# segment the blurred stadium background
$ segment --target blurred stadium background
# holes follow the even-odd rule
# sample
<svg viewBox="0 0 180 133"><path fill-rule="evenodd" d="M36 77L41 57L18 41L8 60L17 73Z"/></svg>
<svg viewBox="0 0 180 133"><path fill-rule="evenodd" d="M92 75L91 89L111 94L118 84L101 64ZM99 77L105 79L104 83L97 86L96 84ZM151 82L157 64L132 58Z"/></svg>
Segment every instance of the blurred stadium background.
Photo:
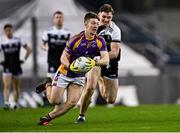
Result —
<svg viewBox="0 0 180 133"><path fill-rule="evenodd" d="M24 38L33 48L33 53L31 56L23 66L24 73L22 77L21 92L21 97L22 105L27 106L36 107L38 101L43 104L41 100L37 99L34 93L34 89L37 83L43 79L46 75L47 66L46 59L46 52L40 50L38 45L40 41L43 31L52 25L52 15L54 11L59 10L63 11L65 15L65 21L64 25L68 28L75 34L79 32L83 29L83 16L88 11L98 12L100 5L104 3L110 3L115 10L114 20L121 29L122 33L122 39L123 43L122 48L122 55L121 60L119 63L119 84L120 82L119 92L116 104L121 104L129 106L136 106L140 104L180 104L180 24L180 0L98 0L94 1L84 0L10 0L0 0L0 37L3 33L3 25L8 22L11 22L15 27L15 35ZM3 103L2 98L2 90L3 92L2 80L0 80L0 106L2 107ZM98 96L98 92L95 96L95 103L102 104L105 102ZM2 53L0 53L0 62L3 58ZM0 72L2 75L2 67L0 67Z"/></svg>

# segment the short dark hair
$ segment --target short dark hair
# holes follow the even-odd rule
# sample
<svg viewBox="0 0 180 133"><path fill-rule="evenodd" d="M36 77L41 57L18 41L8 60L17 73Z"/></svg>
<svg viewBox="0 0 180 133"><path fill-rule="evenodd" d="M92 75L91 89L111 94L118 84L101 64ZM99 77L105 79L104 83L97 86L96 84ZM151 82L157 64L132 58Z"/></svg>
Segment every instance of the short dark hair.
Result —
<svg viewBox="0 0 180 133"><path fill-rule="evenodd" d="M108 12L106 13L112 12L112 14L114 14L114 10L110 4L104 4L99 8L99 12Z"/></svg>
<svg viewBox="0 0 180 133"><path fill-rule="evenodd" d="M4 25L4 29L9 28L13 28L12 24L8 23Z"/></svg>
<svg viewBox="0 0 180 133"><path fill-rule="evenodd" d="M97 14L93 12L88 12L87 14L86 12L84 19L84 23L89 20L89 19L94 18L99 20L99 18Z"/></svg>
<svg viewBox="0 0 180 133"><path fill-rule="evenodd" d="M55 11L53 14L53 17L57 14L63 15L63 12L62 12L58 10L59 11Z"/></svg>

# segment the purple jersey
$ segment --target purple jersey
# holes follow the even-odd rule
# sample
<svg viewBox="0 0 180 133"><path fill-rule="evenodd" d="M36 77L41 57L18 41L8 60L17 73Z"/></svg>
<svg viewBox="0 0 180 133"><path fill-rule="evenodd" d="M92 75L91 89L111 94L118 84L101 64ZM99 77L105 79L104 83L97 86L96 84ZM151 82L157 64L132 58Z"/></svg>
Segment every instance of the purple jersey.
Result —
<svg viewBox="0 0 180 133"><path fill-rule="evenodd" d="M70 59L70 63L71 63L76 59L81 56L83 56L93 58L98 55L100 51L107 51L107 48L105 42L103 38L97 35L95 35L94 39L88 40L85 36L84 32L85 31L81 32L72 38L70 40L67 44L65 50L71 55ZM63 74L69 77L80 77L86 75L84 74L78 74L74 73L71 71L66 69L64 65L62 65L59 67L59 71Z"/></svg>

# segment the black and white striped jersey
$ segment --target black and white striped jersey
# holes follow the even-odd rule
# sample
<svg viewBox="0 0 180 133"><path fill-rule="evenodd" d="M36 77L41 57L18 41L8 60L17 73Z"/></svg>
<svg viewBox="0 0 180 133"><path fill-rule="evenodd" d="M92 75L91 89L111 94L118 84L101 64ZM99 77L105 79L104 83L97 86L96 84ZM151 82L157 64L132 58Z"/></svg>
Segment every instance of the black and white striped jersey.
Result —
<svg viewBox="0 0 180 133"><path fill-rule="evenodd" d="M4 62L6 65L6 67L11 67L17 65L21 64L20 63L20 51L22 46L25 47L27 46L27 43L25 43L19 38L18 37L8 38L6 36L2 36L4 37L0 38L0 52L1 50L4 54Z"/></svg>
<svg viewBox="0 0 180 133"><path fill-rule="evenodd" d="M50 27L47 31L45 31L42 37L42 40L46 43L44 44L48 44L48 63L51 64L56 64L54 65L60 64L60 57L66 45L66 43L71 37L71 32L68 30L64 28L58 29L54 26Z"/></svg>
<svg viewBox="0 0 180 133"><path fill-rule="evenodd" d="M107 28L103 27L105 28L101 28L101 27L102 26L98 27L102 29L99 31L99 35L103 36L107 35L105 36L109 35L110 37L110 38L107 38L106 42L107 41L108 42L121 42L121 31L117 25L113 22L111 22L110 26ZM108 39L111 39L109 41ZM106 36L105 38L106 40Z"/></svg>
<svg viewBox="0 0 180 133"><path fill-rule="evenodd" d="M98 29L98 34L100 35L105 39L108 51L109 51L111 50L110 45L111 42L121 42L121 31L117 25L113 22L111 20L110 26L107 28L104 27L106 26L100 26ZM120 58L120 52L119 54L116 60L119 60Z"/></svg>

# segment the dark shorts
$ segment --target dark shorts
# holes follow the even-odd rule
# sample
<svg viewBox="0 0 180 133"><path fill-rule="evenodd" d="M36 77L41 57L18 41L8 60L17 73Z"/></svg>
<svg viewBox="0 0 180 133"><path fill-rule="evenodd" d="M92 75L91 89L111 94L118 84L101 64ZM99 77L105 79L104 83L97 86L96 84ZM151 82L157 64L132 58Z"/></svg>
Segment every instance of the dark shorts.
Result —
<svg viewBox="0 0 180 133"><path fill-rule="evenodd" d="M117 61L113 61L111 60L108 66L102 66L101 69L101 75L102 77L106 77L112 79L117 79L118 77L118 62Z"/></svg>
<svg viewBox="0 0 180 133"><path fill-rule="evenodd" d="M21 66L17 67L11 67L13 68L9 67L4 67L3 72L5 74L12 74L14 76L18 76L22 74L22 70Z"/></svg>
<svg viewBox="0 0 180 133"><path fill-rule="evenodd" d="M48 66L48 73L56 73L57 69L59 68L60 64L54 64L50 63L52 64L49 63Z"/></svg>

